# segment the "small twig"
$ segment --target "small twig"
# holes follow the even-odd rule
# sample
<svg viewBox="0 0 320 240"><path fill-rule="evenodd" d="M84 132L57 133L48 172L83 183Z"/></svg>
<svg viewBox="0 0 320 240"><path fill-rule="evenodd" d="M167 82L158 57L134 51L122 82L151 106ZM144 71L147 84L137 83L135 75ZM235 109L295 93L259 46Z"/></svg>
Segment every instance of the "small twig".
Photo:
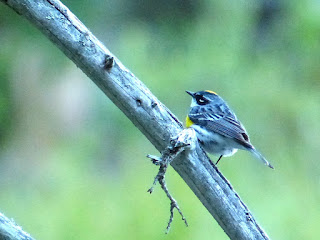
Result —
<svg viewBox="0 0 320 240"><path fill-rule="evenodd" d="M156 165L160 165L159 171L155 177L155 178L151 187L147 192L148 192L151 194L153 191L153 189L157 182L164 181L165 174L167 170L169 164L173 161L175 157L181 153L184 149L185 146L179 146L178 149L179 150L173 149L177 147L172 148L172 146L170 146L164 151L163 156L162 158L151 155L147 155L147 157L151 159L152 163Z"/></svg>
<svg viewBox="0 0 320 240"><path fill-rule="evenodd" d="M181 216L183 221L185 222L186 226L188 226L188 225L187 221L182 212L177 202L172 196L169 192L165 182L164 178L160 178L159 181L160 184L162 189L163 189L167 196L170 200L171 201L170 206L170 216L166 230L166 235L169 231L171 226L171 224L173 220L173 211L176 207L177 210Z"/></svg>
<svg viewBox="0 0 320 240"><path fill-rule="evenodd" d="M159 170L157 174L154 179L152 186L147 190L151 194L155 186L158 181L163 190L166 194L170 201L170 216L166 230L166 234L169 232L173 218L173 212L176 208L185 223L187 227L188 225L187 221L182 212L176 200L172 196L169 191L166 185L165 178L165 174L170 163L182 152L186 149L186 147L191 145L191 142L194 137L194 131L187 129L181 132L178 137L171 140L170 145L162 152L162 158L151 155L146 156L151 159L152 163L156 165L160 165Z"/></svg>
<svg viewBox="0 0 320 240"><path fill-rule="evenodd" d="M147 158L150 158L153 164L159 166L161 161L162 161L161 157L153 156L155 155L149 155L148 153Z"/></svg>

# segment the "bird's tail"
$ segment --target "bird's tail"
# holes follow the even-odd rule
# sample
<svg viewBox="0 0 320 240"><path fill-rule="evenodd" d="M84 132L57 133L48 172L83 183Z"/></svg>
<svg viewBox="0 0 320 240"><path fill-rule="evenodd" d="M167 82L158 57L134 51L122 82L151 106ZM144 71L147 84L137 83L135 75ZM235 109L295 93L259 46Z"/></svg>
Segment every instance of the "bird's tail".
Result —
<svg viewBox="0 0 320 240"><path fill-rule="evenodd" d="M274 169L274 168L266 159L261 153L254 148L250 149L250 151L254 156L260 160L266 165L271 168Z"/></svg>

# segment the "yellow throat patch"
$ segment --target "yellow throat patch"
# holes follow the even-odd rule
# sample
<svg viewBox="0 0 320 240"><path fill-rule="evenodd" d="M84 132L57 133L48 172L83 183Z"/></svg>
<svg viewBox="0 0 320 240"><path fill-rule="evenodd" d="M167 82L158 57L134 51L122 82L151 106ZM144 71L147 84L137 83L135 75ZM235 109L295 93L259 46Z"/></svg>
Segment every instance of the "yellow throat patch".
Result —
<svg viewBox="0 0 320 240"><path fill-rule="evenodd" d="M188 128L194 124L189 117L188 115L186 118L186 127Z"/></svg>

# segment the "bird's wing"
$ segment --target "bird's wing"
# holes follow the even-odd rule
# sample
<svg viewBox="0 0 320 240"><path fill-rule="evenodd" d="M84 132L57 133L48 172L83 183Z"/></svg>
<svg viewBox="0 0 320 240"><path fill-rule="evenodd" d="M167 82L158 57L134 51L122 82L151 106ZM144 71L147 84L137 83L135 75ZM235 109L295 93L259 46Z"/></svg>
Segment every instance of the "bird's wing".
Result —
<svg viewBox="0 0 320 240"><path fill-rule="evenodd" d="M226 114L216 114L212 112L205 112L207 113L201 112L203 113L191 114L190 113L189 117L191 121L198 125L202 126L214 132L226 137L235 139L241 144L247 147L252 148L252 146L250 142L249 137L246 131L242 125L237 119L234 114L230 113Z"/></svg>

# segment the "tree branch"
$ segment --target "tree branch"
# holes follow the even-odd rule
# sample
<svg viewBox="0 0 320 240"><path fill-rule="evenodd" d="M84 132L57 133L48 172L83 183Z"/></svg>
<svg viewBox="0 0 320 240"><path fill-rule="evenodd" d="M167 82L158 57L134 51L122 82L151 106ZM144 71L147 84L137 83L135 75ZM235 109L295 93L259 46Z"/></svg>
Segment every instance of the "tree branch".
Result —
<svg viewBox="0 0 320 240"><path fill-rule="evenodd" d="M37 28L55 44L114 102L159 151L163 151L169 144L170 138L176 136L183 129L182 125L176 117L153 95L148 88L131 73L76 17L70 10L57 0L0 0L11 8L34 24ZM211 166L208 158L198 143L194 151L182 152L170 165L176 170L231 239L268 239L267 235L257 223L238 195L217 168ZM113 56L113 64L110 65L110 60Z"/></svg>
<svg viewBox="0 0 320 240"><path fill-rule="evenodd" d="M24 232L20 226L16 225L16 223L12 220L9 219L1 213L0 214L0 239L5 240L33 240L33 239L28 233Z"/></svg>

